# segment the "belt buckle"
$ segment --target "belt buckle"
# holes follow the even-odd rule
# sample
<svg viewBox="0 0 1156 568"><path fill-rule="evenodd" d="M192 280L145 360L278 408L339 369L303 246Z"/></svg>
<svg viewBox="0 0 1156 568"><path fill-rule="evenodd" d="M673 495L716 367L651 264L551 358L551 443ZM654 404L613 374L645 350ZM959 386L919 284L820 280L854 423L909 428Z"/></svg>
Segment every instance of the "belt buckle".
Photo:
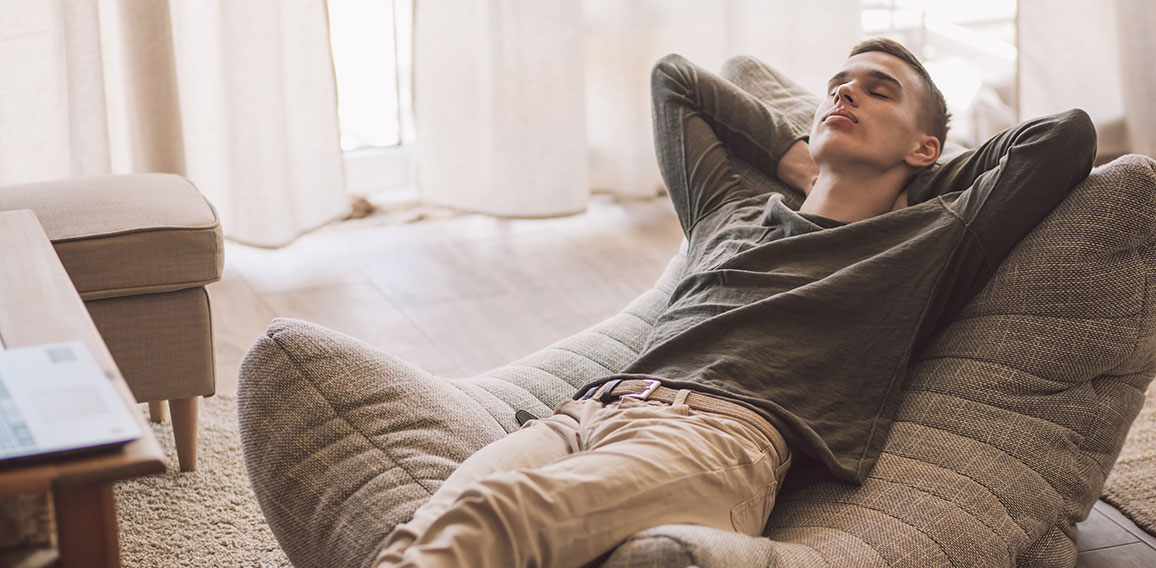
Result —
<svg viewBox="0 0 1156 568"><path fill-rule="evenodd" d="M622 395L619 398L634 398L645 401L661 384L660 380L652 379L639 379L648 383L647 387L641 392Z"/></svg>

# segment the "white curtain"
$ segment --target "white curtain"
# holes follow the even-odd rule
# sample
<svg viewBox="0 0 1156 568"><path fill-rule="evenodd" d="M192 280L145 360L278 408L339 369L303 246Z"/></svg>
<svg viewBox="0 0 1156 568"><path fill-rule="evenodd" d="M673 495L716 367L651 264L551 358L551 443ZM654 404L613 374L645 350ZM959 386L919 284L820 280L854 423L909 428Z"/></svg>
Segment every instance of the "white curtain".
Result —
<svg viewBox="0 0 1156 568"><path fill-rule="evenodd" d="M108 173L111 168L101 60L100 36L95 3L27 0L0 0L0 155L0 183L14 182L75 175Z"/></svg>
<svg viewBox="0 0 1156 568"><path fill-rule="evenodd" d="M414 39L414 109L417 140L417 173L419 194L424 202L495 215L535 217L582 212L589 193L586 170L582 70L580 4L571 0L433 0L416 4Z"/></svg>
<svg viewBox="0 0 1156 568"><path fill-rule="evenodd" d="M336 100L324 0L214 0L0 0L0 184L73 176L153 171L176 173L189 177L218 209L226 235L240 241L273 247L348 212L337 125Z"/></svg>
<svg viewBox="0 0 1156 568"><path fill-rule="evenodd" d="M1156 157L1156 110L1152 103L1156 90L1156 34L1156 3L1151 0L1019 0L1020 117L1028 118L1078 107L1087 110L1098 127L1100 155L1111 156L1127 152L1141 153Z"/></svg>
<svg viewBox="0 0 1156 568"><path fill-rule="evenodd" d="M745 53L761 57L818 93L859 37L859 0L630 0L419 0L415 17L414 101L418 144L418 179L421 198L428 202L503 216L559 215L583 209L591 188L632 196L653 196L661 183L653 153L649 85L650 67L665 53L678 52L715 71L728 56Z"/></svg>

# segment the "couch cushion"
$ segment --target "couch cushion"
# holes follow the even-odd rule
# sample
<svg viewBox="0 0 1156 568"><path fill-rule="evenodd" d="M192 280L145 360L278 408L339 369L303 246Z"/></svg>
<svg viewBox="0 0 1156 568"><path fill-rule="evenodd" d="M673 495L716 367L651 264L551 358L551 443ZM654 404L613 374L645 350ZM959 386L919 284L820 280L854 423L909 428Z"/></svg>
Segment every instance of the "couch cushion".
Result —
<svg viewBox="0 0 1156 568"><path fill-rule="evenodd" d="M0 187L0 210L30 209L35 212L82 298L86 300L177 290L203 285L219 279L223 268L222 235L216 211L189 181L179 176L166 174L134 174L129 175L86 177Z"/></svg>
<svg viewBox="0 0 1156 568"><path fill-rule="evenodd" d="M368 566L393 526L408 519L466 457L506 433L496 420L470 397L451 386L452 382L436 377L369 345L335 331L297 320L277 318L251 348L242 362L238 395L238 417L246 467L262 511L291 562L297 567Z"/></svg>

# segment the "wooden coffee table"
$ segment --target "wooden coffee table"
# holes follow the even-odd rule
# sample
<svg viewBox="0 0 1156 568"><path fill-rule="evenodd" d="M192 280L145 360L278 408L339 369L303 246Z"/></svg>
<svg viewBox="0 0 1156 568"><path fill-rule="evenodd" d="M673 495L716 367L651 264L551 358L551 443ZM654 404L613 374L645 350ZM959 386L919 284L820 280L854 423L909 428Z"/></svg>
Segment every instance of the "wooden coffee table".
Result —
<svg viewBox="0 0 1156 568"><path fill-rule="evenodd" d="M136 402L34 213L29 210L0 212L0 340L8 348L73 340L83 341L137 419L144 436L118 449L82 457L63 458L25 466L0 468L0 495L52 492L54 506L59 554L62 566L120 566L118 532L113 489L115 481L164 472L163 453L141 413L136 410Z"/></svg>

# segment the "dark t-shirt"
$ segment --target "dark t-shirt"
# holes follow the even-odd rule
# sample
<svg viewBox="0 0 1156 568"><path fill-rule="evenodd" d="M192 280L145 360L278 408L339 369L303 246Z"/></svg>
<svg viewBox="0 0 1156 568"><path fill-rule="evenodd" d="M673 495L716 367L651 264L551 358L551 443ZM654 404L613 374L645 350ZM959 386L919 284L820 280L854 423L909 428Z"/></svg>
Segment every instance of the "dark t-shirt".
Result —
<svg viewBox="0 0 1156 568"><path fill-rule="evenodd" d="M704 200L671 194L689 242L685 270L636 361L620 372L581 388L579 394L611 378L657 377L672 388L690 388L736 401L758 411L781 430L792 447L818 460L837 478L861 483L875 463L898 406L898 395L910 358L979 291L1008 252L1090 171L1096 145L1095 131L1086 113L1074 110L1021 124L917 177L909 186L909 207L852 223L796 212L785 205L778 194L751 195L748 191ZM710 210L687 208L687 203L709 203Z"/></svg>

